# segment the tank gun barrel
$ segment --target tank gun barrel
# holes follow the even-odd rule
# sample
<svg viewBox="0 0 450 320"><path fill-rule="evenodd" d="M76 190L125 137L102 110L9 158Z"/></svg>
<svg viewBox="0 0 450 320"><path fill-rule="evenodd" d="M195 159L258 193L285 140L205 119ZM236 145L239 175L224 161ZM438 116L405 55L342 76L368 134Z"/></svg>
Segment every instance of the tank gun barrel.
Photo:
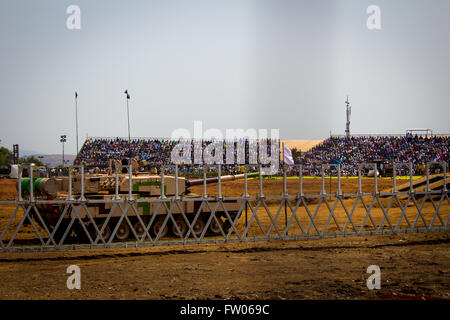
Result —
<svg viewBox="0 0 450 320"><path fill-rule="evenodd" d="M42 195L47 196L56 197L58 188L58 184L54 178L33 178L33 184L32 182L33 190L34 191ZM18 183L21 183L21 189L26 192L30 194L30 178L23 178L21 181L16 184L16 189L18 192Z"/></svg>
<svg viewBox="0 0 450 320"><path fill-rule="evenodd" d="M229 175L221 176L221 181L230 181L242 179L245 177L245 174L240 174L236 175ZM203 179L195 179L193 180L186 180L186 188L197 185L202 185L203 183ZM218 181L218 177L211 177L213 178L209 178L205 179L207 185L208 184L217 183ZM259 176L259 172L255 172L257 173L248 173L247 176L248 178L252 177L256 177Z"/></svg>

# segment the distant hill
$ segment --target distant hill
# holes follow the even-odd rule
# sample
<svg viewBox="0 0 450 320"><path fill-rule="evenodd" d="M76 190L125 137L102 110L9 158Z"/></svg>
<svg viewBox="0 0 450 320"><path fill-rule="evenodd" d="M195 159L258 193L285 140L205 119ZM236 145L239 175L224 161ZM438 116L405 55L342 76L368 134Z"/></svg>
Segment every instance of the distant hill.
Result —
<svg viewBox="0 0 450 320"><path fill-rule="evenodd" d="M39 160L45 164L47 164L51 167L55 167L61 164L62 162L62 155L60 154L54 154L52 155L43 155L42 154L43 158ZM70 155L65 154L64 156L64 160L65 160L67 164L72 164L76 156L68 154Z"/></svg>
<svg viewBox="0 0 450 320"><path fill-rule="evenodd" d="M19 156L22 157L32 156L32 155L36 156L45 155L42 153L31 150L25 150L19 149Z"/></svg>

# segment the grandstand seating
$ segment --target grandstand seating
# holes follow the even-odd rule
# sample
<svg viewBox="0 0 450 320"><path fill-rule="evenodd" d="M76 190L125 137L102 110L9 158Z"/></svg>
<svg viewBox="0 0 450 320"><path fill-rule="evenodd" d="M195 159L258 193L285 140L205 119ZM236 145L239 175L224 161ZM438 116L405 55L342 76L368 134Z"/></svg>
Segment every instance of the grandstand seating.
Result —
<svg viewBox="0 0 450 320"><path fill-rule="evenodd" d="M304 164L305 175L320 175L321 165L329 162L333 159L339 159L342 164L342 175L357 175L358 164L376 161L385 168L394 163L406 163L398 169L407 175L407 163L412 162L416 173L421 174L426 163L432 161L443 161L448 163L450 159L448 154L450 147L450 138L445 136L422 137L421 136L390 136L344 137L330 137L310 150L301 154L301 159L295 159L297 163ZM141 160L146 160L153 163L170 164L171 151L178 142L173 140L163 139L133 139L130 143L127 139L117 138L87 138L74 163L82 163L88 166L105 167L109 165L109 160L121 159L127 157L137 157ZM245 160L249 164L249 141L245 140L246 149ZM267 143L268 154L270 154L271 139ZM224 140L224 164L225 162L225 153L227 142ZM203 149L209 142L203 141Z"/></svg>

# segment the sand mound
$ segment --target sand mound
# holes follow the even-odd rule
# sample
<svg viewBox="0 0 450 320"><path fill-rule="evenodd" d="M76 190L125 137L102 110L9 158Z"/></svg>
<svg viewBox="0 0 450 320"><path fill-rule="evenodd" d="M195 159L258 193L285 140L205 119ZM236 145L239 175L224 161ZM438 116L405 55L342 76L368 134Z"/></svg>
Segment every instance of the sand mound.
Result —
<svg viewBox="0 0 450 320"><path fill-rule="evenodd" d="M322 140L285 140L281 141L284 142L287 147L291 149L296 148L301 151L304 152L308 151L314 147L324 141Z"/></svg>

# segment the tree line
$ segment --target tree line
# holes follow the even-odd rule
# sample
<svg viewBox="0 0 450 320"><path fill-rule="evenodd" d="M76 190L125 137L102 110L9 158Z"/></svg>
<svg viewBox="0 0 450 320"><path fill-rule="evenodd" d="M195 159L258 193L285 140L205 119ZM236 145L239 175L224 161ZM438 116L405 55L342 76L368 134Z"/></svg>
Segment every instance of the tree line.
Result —
<svg viewBox="0 0 450 320"><path fill-rule="evenodd" d="M11 151L4 147L0 147L0 165L5 165L10 166L13 162L13 154ZM18 159L20 164L25 163L33 163L37 166L46 166L39 159L34 156L28 156L24 157Z"/></svg>

